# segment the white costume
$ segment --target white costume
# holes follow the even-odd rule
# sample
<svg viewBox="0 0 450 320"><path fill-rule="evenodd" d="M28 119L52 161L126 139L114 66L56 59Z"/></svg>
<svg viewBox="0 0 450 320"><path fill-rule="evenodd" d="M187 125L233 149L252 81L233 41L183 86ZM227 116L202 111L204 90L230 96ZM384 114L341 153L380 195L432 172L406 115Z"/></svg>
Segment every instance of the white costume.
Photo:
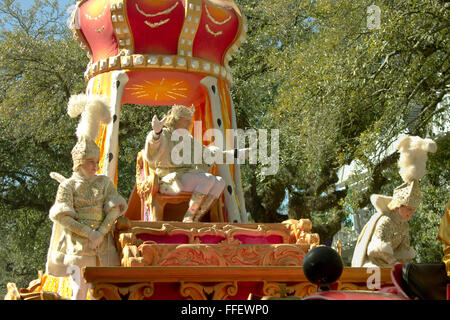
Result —
<svg viewBox="0 0 450 320"><path fill-rule="evenodd" d="M127 207L127 203L118 193L113 183L109 177L102 175L89 175L84 168L85 160L98 161L100 151L94 140L99 130L99 121L106 123L110 121L109 107L103 98L96 96L75 95L69 101L69 115L74 117L82 113L81 120L77 129L78 142L72 150L73 168L73 175L67 179L56 173L50 175L60 182L55 201L49 213L50 219L54 222L46 266L46 273L53 276L60 277L71 275L75 282L80 281L68 270L74 270L74 265L80 269L87 266L119 266L120 262L112 234L112 227L116 219L124 213ZM75 283L80 286L76 298L85 300L87 291L87 284L81 278L81 283Z"/></svg>
<svg viewBox="0 0 450 320"><path fill-rule="evenodd" d="M174 164L171 158L172 151L176 145L180 144L180 142L171 140L173 129L163 128L156 140L154 131L150 132L146 140L144 155L150 166L154 168L156 173L160 180L160 192L166 194L170 194L174 195L180 192L198 192L202 194L210 194L217 198L220 196L225 186L225 183L222 177L206 173L210 170L211 166L206 164L194 164L194 150L199 149L203 154L205 147L190 135L188 135L182 138L187 140L186 144L190 145L191 155L189 163ZM214 155L215 149L209 149Z"/></svg>
<svg viewBox="0 0 450 320"><path fill-rule="evenodd" d="M415 250L410 247L409 226L408 221L402 220L399 209L403 206L416 209L420 205L421 199L421 195L419 187L419 180L424 176L427 158L427 152L435 152L437 148L435 142L429 139L425 139L415 136L401 135L397 143L396 147L400 152L400 156L398 164L400 169L399 173L405 183L395 188L392 197L380 195L372 195L370 199L376 210L376 212L364 227L357 241L352 260L352 267L371 267L375 266L384 267L390 267L397 263L409 263L415 256Z"/></svg>
<svg viewBox="0 0 450 320"><path fill-rule="evenodd" d="M175 195L181 192L193 192L188 209L182 222L191 222L198 221L203 216L222 193L226 184L222 177L213 175L208 173L215 159L220 159L223 164L226 160L227 155L233 155L237 157L243 152L244 156L248 153L248 149L232 150L223 151L216 147L206 147L196 140L186 131L182 136L182 141L172 141L175 125L180 121L191 121L195 109L179 105L174 105L165 118L159 121L155 115L152 121L153 130L148 134L145 145L144 156L149 166L154 169L159 181L159 191L166 194ZM209 156L210 163L203 163L205 153ZM195 161L196 153L201 156L199 161ZM190 151L190 155L183 154L183 150ZM180 161L173 161L175 155ZM166 128L162 127L166 122Z"/></svg>
<svg viewBox="0 0 450 320"><path fill-rule="evenodd" d="M384 267L390 267L396 262L406 263L415 257L415 253L414 249L410 247L409 228L408 222L402 221L398 215L389 209L387 205L392 201L392 197L388 197L380 195L371 195L371 202L377 211L370 219L363 229L358 239L352 259L352 267L371 267L375 266Z"/></svg>

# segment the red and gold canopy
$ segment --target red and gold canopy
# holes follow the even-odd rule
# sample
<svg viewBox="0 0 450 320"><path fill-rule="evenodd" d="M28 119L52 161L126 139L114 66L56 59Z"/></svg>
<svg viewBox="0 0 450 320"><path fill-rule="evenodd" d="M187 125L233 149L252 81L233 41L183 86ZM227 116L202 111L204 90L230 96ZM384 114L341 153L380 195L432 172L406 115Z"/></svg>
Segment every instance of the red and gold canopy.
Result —
<svg viewBox="0 0 450 320"><path fill-rule="evenodd" d="M228 64L233 54L245 39L246 23L239 8L234 2L226 0L83 0L78 3L73 25L74 36L92 59L85 75L87 80L99 74L114 70L151 71L151 75L135 72L136 77L132 76L122 99L123 102L151 105L172 104L177 96L179 104L194 104L200 100L202 94L197 88L199 80L209 74L230 84L231 74Z"/></svg>

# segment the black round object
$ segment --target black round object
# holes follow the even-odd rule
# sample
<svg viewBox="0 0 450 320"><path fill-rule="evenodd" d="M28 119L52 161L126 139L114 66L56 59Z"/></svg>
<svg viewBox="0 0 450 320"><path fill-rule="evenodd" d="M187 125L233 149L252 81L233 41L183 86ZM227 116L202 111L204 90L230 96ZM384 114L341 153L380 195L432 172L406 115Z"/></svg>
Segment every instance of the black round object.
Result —
<svg viewBox="0 0 450 320"><path fill-rule="evenodd" d="M305 256L303 262L303 271L307 279L312 283L317 285L323 289L337 280L338 280L342 273L343 269L343 263L341 257L332 247L322 246L311 249Z"/></svg>

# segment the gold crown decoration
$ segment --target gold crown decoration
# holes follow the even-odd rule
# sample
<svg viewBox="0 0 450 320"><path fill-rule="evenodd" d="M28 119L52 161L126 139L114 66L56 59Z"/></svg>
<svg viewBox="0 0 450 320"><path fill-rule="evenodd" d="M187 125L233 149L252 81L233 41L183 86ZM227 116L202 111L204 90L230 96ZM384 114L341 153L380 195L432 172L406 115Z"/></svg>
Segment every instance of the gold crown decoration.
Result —
<svg viewBox="0 0 450 320"><path fill-rule="evenodd" d="M75 117L81 114L81 118L77 127L76 133L78 140L71 152L73 163L73 170L76 171L83 163L87 159L99 159L100 153L100 149L95 142L97 136L100 128L100 122L105 124L111 121L111 114L109 106L105 97L97 95L93 95L89 96L84 94L79 94L77 95L72 95L68 103L68 113L70 117Z"/></svg>
<svg viewBox="0 0 450 320"><path fill-rule="evenodd" d="M163 1L143 0L82 0L77 3L71 18L71 28L75 38L91 59L85 74L87 81L98 74L115 70L167 70L211 75L231 83L231 69L229 65L232 56L246 39L247 21L238 4L230 0L167 0Z"/></svg>
<svg viewBox="0 0 450 320"><path fill-rule="evenodd" d="M418 180L414 179L413 181L404 183L396 188L394 189L392 201L388 205L389 210L393 210L401 206L406 206L418 209L422 199Z"/></svg>

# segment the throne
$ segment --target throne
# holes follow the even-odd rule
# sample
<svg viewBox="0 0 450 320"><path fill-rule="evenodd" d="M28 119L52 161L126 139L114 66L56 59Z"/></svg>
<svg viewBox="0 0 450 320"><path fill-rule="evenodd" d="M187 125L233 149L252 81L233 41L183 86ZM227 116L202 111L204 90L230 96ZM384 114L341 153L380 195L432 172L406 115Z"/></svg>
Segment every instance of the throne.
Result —
<svg viewBox="0 0 450 320"><path fill-rule="evenodd" d="M176 195L168 195L159 192L159 180L154 168L148 165L143 156L144 150L141 150L138 154L136 164L136 191L139 196L141 205L141 220L146 221L182 221L189 204L192 194L191 192L181 192ZM225 222L220 218L224 215L219 214L223 209L220 201L216 201L211 207L209 212L200 220L204 222Z"/></svg>

